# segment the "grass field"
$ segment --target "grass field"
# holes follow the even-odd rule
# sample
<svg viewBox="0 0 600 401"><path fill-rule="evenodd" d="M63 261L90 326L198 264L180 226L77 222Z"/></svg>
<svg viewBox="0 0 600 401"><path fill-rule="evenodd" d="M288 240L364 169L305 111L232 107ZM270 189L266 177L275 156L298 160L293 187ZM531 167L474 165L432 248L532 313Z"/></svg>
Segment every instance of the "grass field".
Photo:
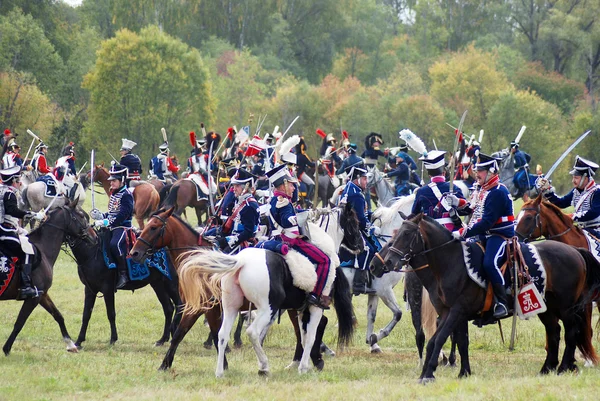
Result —
<svg viewBox="0 0 600 401"><path fill-rule="evenodd" d="M438 368L436 383L425 386L417 384L419 373L413 328L407 311L393 333L380 343L385 353L372 356L364 342L366 299L363 295L354 299L359 325L353 346L333 358L327 358L324 371L298 375L297 371L283 370L292 358L294 335L287 316L283 316L279 325L274 325L264 345L270 361L271 375L267 378L258 377L256 357L244 334L244 347L228 354L230 369L222 380L214 377L216 353L201 346L209 330L200 324L193 328L179 348L171 372L157 372L167 347L156 348L152 345L160 336L163 322L162 311L152 289L146 288L135 293L121 291L117 297L117 322L120 340L113 347L108 344L110 333L103 300L98 298L83 351L77 354L67 353L55 321L41 307L35 310L14 344L11 355L0 359L0 400L213 400L245 399L354 400L402 399L467 400L597 400L600 396L600 368L580 368L580 374L538 376L545 355L543 325L536 319L518 322L517 350L510 352L501 342L497 325L480 329L470 326L472 377L458 381L458 369ZM83 287L78 278L75 263L66 255L61 255L55 267L54 285L49 292L64 316L72 337L77 338L83 306ZM21 303L12 301L2 303L0 341L4 342L11 331ZM329 311L330 323L326 336L326 343L335 343L335 314ZM377 319L377 330L392 317L382 304ZM106 211L106 196L98 196L99 207ZM505 324L505 337L510 336L508 320ZM403 288L400 284L396 290L400 300Z"/></svg>

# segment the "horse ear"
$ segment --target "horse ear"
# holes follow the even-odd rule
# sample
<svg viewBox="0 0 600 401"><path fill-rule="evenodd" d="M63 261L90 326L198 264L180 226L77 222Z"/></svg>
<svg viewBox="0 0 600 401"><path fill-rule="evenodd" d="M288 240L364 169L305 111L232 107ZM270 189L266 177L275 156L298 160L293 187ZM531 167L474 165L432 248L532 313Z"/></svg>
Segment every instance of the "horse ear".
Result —
<svg viewBox="0 0 600 401"><path fill-rule="evenodd" d="M103 169L104 165L104 163L103 161L100 165L100 167L102 167Z"/></svg>
<svg viewBox="0 0 600 401"><path fill-rule="evenodd" d="M534 201L534 203L536 206L540 204L541 204L543 198L543 194L541 192L536 198Z"/></svg>
<svg viewBox="0 0 600 401"><path fill-rule="evenodd" d="M398 213L403 220L407 220L408 219L408 215L407 217L403 212L399 210Z"/></svg>
<svg viewBox="0 0 600 401"><path fill-rule="evenodd" d="M79 194L75 199L69 202L68 206L72 209L73 209L78 205L79 201Z"/></svg>
<svg viewBox="0 0 600 401"><path fill-rule="evenodd" d="M175 209L175 207L172 207L166 211L167 213L165 217L167 217L167 218L171 216L173 213Z"/></svg>

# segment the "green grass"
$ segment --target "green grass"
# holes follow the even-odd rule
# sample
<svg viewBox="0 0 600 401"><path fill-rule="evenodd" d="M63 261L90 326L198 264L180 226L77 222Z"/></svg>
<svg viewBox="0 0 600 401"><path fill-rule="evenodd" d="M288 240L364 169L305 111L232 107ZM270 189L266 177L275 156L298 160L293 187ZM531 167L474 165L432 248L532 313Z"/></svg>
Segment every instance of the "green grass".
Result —
<svg viewBox="0 0 600 401"><path fill-rule="evenodd" d="M244 334L244 349L232 351L228 356L230 369L222 380L214 377L216 353L201 346L209 330L199 322L190 332L179 348L171 372L156 372L168 347L155 348L152 344L160 337L163 321L162 310L152 290L147 288L134 292L120 292L117 296L117 322L120 340L112 348L108 343L110 335L103 299L98 299L83 350L77 354L66 353L57 324L41 307L35 310L14 344L11 355L0 359L0 400L189 400L228 399L375 400L379 399L488 400L530 400L598 399L599 368L584 368L577 374L537 376L545 356L543 325L536 319L518 322L517 351L509 352L501 342L497 325L480 329L470 326L472 378L457 380L458 369L438 368L436 383L426 386L416 384L419 373L413 328L407 311L391 336L381 342L384 354L372 355L364 342L366 307L366 299L363 295L355 299L359 325L354 343L348 350L326 360L325 370L300 376L297 372L283 370L292 358L294 335L287 316L283 316L279 325L274 325L265 343L272 374L267 378L258 378L256 357ZM61 255L55 267L55 280L50 293L64 316L72 338L76 337L80 326L83 303L83 286L79 280L74 262L67 255ZM22 303L12 301L2 303L3 310L0 327L0 341L4 342L11 330ZM326 334L326 343L335 343L335 314L329 311L330 324ZM379 330L391 317L391 313L381 304L376 326ZM106 196L98 196L98 205L106 206ZM510 336L508 320L505 324L505 337ZM400 284L396 290L400 300L403 288Z"/></svg>

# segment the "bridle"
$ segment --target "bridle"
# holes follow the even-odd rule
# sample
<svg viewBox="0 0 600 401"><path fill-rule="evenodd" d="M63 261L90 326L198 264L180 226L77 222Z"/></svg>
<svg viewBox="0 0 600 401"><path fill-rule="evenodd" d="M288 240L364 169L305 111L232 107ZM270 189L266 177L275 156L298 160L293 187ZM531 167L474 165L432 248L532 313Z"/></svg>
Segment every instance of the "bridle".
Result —
<svg viewBox="0 0 600 401"><path fill-rule="evenodd" d="M516 230L516 234L521 237L525 241L531 241L532 239L531 237L534 231L539 227L540 231L540 235L543 230L541 218L541 206L537 205L536 207L530 207L522 208L521 211L535 211L534 220L534 224L527 234L525 236L517 231ZM562 236L566 234L573 229L573 225L570 225L567 229L562 232L558 234L552 235L545 237L546 240L551 240Z"/></svg>
<svg viewBox="0 0 600 401"><path fill-rule="evenodd" d="M77 219L73 214L73 212L68 206L63 206L56 210L63 209L61 210L66 211L69 216L68 218L65 214L65 222L64 227L59 226L54 224L47 221L43 222L40 227L44 226L48 226L57 229L65 234L65 239L69 246L74 247L86 240L87 234L87 226L82 224L79 233L74 236L70 235L67 230L73 222L78 224Z"/></svg>
<svg viewBox="0 0 600 401"><path fill-rule="evenodd" d="M156 243L163 238L166 230L167 224L167 219L164 218L157 214L151 216L150 220L155 219L159 220L162 224L158 235L153 238L152 242L150 242L145 239L140 235L137 239L137 241L141 242L149 248L145 250L144 255L150 256L159 251L155 247Z"/></svg>

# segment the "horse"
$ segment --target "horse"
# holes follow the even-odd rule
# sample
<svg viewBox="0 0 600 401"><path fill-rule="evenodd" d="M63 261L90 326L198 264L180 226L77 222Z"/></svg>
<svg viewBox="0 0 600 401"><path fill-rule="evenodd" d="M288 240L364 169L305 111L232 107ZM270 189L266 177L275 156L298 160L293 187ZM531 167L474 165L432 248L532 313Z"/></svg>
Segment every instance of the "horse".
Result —
<svg viewBox="0 0 600 401"><path fill-rule="evenodd" d="M179 217L173 213L173 208L166 210L160 210L149 220L146 227L139 237L130 254L134 260L140 262L157 249L164 247L168 249L172 260L176 261L176 269L179 269L182 254L187 251L199 249L203 247L212 248L212 244L206 240L188 224ZM199 317L204 313L208 322L212 340L217 350L218 333L221 326L221 310L219 306L209 308L192 313L184 311L182 318L173 335L169 349L159 369L164 370L171 368L176 350L187 333L193 326ZM311 359L319 371L324 365L319 345L328 319L324 316L318 331L318 342L311 351ZM303 350L300 343L300 332L295 313L288 311L294 327L297 339L297 345L293 361L300 361ZM225 358L224 364L226 370L227 362Z"/></svg>
<svg viewBox="0 0 600 401"><path fill-rule="evenodd" d="M318 329L322 321L323 309L310 305L306 305L306 294L305 290L295 286L290 269L283 256L267 250L258 248L247 248L234 256L214 251L193 251L189 253L180 269L180 290L186 302L186 309L193 313L214 302L214 296L221 299L223 310L223 323L219 332L218 350L219 354L216 371L216 377L222 377L224 372L223 358L234 319L244 303L245 298L257 308L256 317L247 330L259 362L258 375L269 375L268 359L262 347L262 343L270 326L276 320L280 310L293 309L298 311L298 321L302 329L302 346L304 350L298 368L299 373L305 373L309 370L308 360L315 341ZM345 346L350 342L354 330L353 313L349 285L339 268L329 273L328 286L333 286L331 291L338 320L338 345ZM329 257L335 257L332 242L322 230L319 236L319 245L327 247ZM312 226L310 234L314 237L318 229ZM332 273L336 274L332 284Z"/></svg>
<svg viewBox="0 0 600 401"><path fill-rule="evenodd" d="M84 238L87 234L87 218L84 212L76 206L78 202L75 200L49 212L45 221L36 229L29 233L29 239L39 253L34 259L34 268L31 276L32 284L39 290L44 293L36 298L26 299L23 303L13 329L3 348L4 355L8 356L15 340L32 312L39 304L50 313L58 324L68 352L77 352L77 347L73 342L68 332L62 315L51 299L48 293L53 281L53 268L61 249L61 245L67 237L74 238ZM20 283L20 279L14 278L0 297L0 300L16 300Z"/></svg>
<svg viewBox="0 0 600 401"><path fill-rule="evenodd" d="M45 209L50 206L49 210L58 208L66 205L71 202L68 197L62 194L58 194L56 197L50 197L45 195L46 191L46 183L39 181L37 181L30 184L22 190L22 200L24 208L29 210L38 211ZM75 185L77 185L77 189L73 199L78 199L78 206L83 205L86 197L87 181L82 181L82 182L75 180Z"/></svg>
<svg viewBox="0 0 600 401"><path fill-rule="evenodd" d="M451 333L455 335L461 359L460 378L471 374L468 352L468 321L477 317L484 304L487 292L469 277L464 261L462 243L452 237L451 233L432 218L419 214L403 223L396 235L380 252L381 260L374 259L372 266L375 275L409 266L407 270L417 275L431 295L431 299L441 319L436 332L428 343L425 362L420 378L421 384L435 380L434 373L439 361L431 355L437 355ZM545 294L547 310L537 315L545 326L547 339L547 357L539 373L546 374L558 368L558 374L577 370L574 354L577 347L586 358L596 363L598 359L591 341L592 334L591 319L591 295L600 288L600 265L587 250L575 248L557 241L546 241L534 245L545 267L547 284ZM565 330L565 351L559 367L558 354L560 338L559 318L563 323Z"/></svg>
<svg viewBox="0 0 600 401"><path fill-rule="evenodd" d="M318 178L318 200L320 200L323 207L330 206L329 201L332 197L336 189L340 186L341 180L336 176L330 177L325 170L321 164L318 168L319 173ZM315 208L319 205L314 205Z"/></svg>
<svg viewBox="0 0 600 401"><path fill-rule="evenodd" d="M75 344L78 348L82 349L82 344L86 339L86 334L98 293L102 294L105 304L111 332L109 344L113 345L118 339L116 324L115 299L115 284L117 277L117 269L108 269L105 263L100 237L93 228L87 226L88 235L86 239L67 237L67 241L77 265L78 273L80 279L85 288L85 297L81 329ZM171 333L176 326L173 322L174 312L179 311L175 316L175 324L182 309L182 304L178 290L178 279L175 271L170 270L171 280L153 268L149 267L149 276L142 280L131 280L121 290L133 291L149 285L153 288L162 307L165 318L164 328L161 338L155 342L155 346L161 346L170 339Z"/></svg>
<svg viewBox="0 0 600 401"><path fill-rule="evenodd" d="M180 179L171 186L164 202L161 206L165 209L175 208L174 213L179 216L184 212L186 207L191 207L195 209L197 220L199 227L202 223L202 213L208 213L209 203L209 198L197 198L197 191L196 184L189 179Z"/></svg>
<svg viewBox="0 0 600 401"><path fill-rule="evenodd" d="M130 185L133 192L134 204L134 215L141 230L144 228L144 220L150 217L153 212L158 209L160 198L159 194L153 184L143 181L138 182L134 181L131 181ZM109 171L104 166L104 164L94 166L94 176L90 179L102 186L107 196L110 196L110 182L108 179L110 175ZM86 174L91 176L91 171Z"/></svg>
<svg viewBox="0 0 600 401"><path fill-rule="evenodd" d="M525 201L536 197L539 193L534 185L527 191L521 193L514 183L515 170L513 153L509 149L505 149L494 153L490 156L500 159L499 166L499 172L500 180L509 190L514 200L523 197Z"/></svg>
<svg viewBox="0 0 600 401"><path fill-rule="evenodd" d="M385 178L383 174L379 170L376 166L372 168L367 168L368 171L367 176L367 190L370 190L370 188L374 188L376 193L379 204L384 206L388 206L392 203L397 199L396 194L395 186Z"/></svg>

